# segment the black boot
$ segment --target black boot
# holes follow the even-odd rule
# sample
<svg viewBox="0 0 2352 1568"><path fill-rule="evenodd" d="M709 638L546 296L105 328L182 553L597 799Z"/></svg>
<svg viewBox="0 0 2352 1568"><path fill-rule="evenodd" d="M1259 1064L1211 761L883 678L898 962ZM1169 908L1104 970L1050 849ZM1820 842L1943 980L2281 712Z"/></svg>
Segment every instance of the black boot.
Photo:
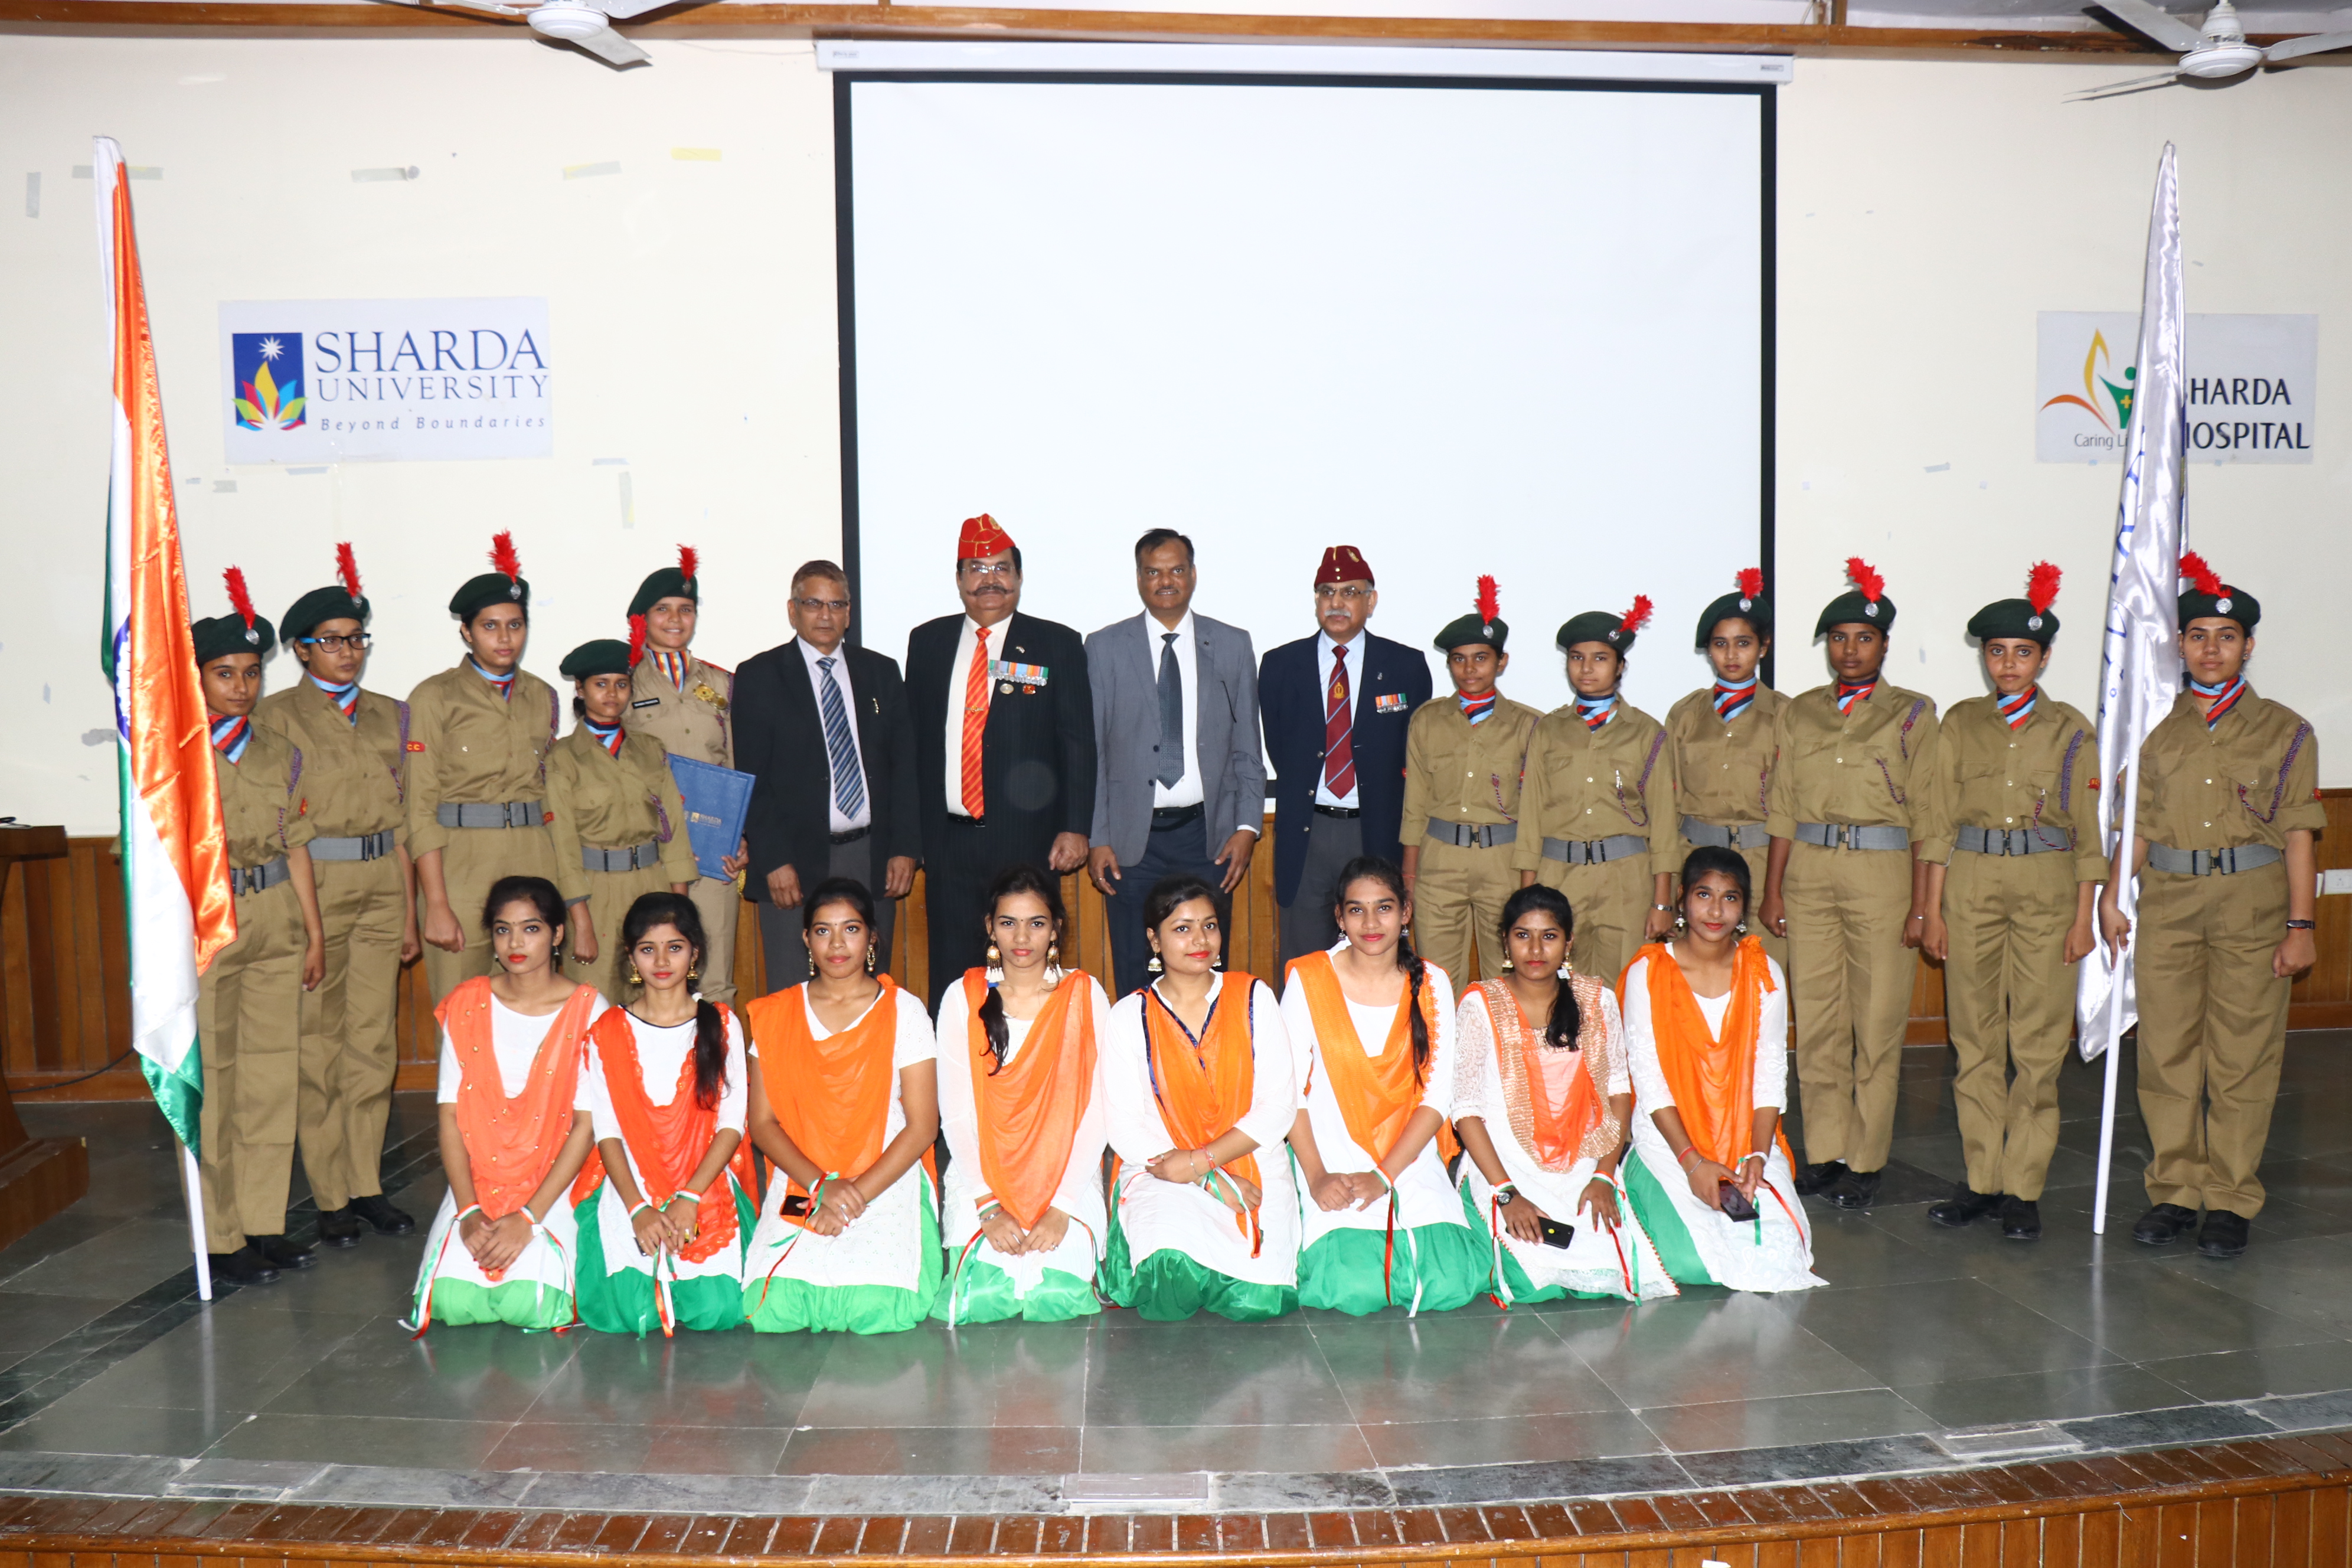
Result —
<svg viewBox="0 0 2352 1568"><path fill-rule="evenodd" d="M249 1242L236 1252L228 1254L210 1254L208 1259L211 1277L215 1285L255 1286L274 1283L279 1277L278 1270L264 1260Z"/></svg>
<svg viewBox="0 0 2352 1568"><path fill-rule="evenodd" d="M2242 1255L2247 1249L2250 1237L2250 1222L2244 1217L2226 1210L2209 1210L2205 1215L2197 1247L2200 1256L2219 1258L2232 1258Z"/></svg>
<svg viewBox="0 0 2352 1568"><path fill-rule="evenodd" d="M320 1244L344 1248L357 1247L363 1230L359 1219L350 1205L341 1208L321 1212L318 1225L318 1237Z"/></svg>
<svg viewBox="0 0 2352 1568"><path fill-rule="evenodd" d="M1800 1196L1818 1195L1848 1174L1848 1168L1843 1161L1832 1161L1801 1167L1793 1179L1793 1186Z"/></svg>
<svg viewBox="0 0 2352 1568"><path fill-rule="evenodd" d="M2042 1234L2042 1223L2037 1201L2010 1196L2001 1200L2000 1221L2003 1237L2008 1239L2030 1241L2039 1239Z"/></svg>
<svg viewBox="0 0 2352 1568"><path fill-rule="evenodd" d="M412 1216L394 1205L380 1194L354 1198L349 1207L350 1211L374 1229L380 1236L405 1236L415 1232L415 1225Z"/></svg>
<svg viewBox="0 0 2352 1568"><path fill-rule="evenodd" d="M2169 1246L2188 1234L2197 1225L2198 1215L2196 1212L2177 1204L2160 1203L2152 1206L2136 1222L2132 1233L2134 1241L2151 1246Z"/></svg>
<svg viewBox="0 0 2352 1568"><path fill-rule="evenodd" d="M1881 1171L1861 1172L1849 1170L1844 1176L1822 1194L1836 1206L1849 1210L1864 1210L1874 1205L1883 1178Z"/></svg>
<svg viewBox="0 0 2352 1568"><path fill-rule="evenodd" d="M1928 1219L1938 1225L1948 1227L1965 1226L1994 1212L2002 1203L2001 1194L1994 1193L1979 1193L1964 1184L1950 1196L1930 1206L1927 1212Z"/></svg>
<svg viewBox="0 0 2352 1568"><path fill-rule="evenodd" d="M316 1246L291 1244L283 1235L271 1237L248 1236L247 1246L273 1268L279 1270L303 1269L314 1266L318 1260Z"/></svg>

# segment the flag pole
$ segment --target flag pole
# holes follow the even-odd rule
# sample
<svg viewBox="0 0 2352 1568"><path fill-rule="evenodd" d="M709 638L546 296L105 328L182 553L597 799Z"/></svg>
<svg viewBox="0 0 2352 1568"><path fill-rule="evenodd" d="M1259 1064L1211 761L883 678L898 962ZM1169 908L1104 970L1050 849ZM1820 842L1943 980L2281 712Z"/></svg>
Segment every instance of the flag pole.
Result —
<svg viewBox="0 0 2352 1568"><path fill-rule="evenodd" d="M199 1300L208 1302L214 1299L199 1162L185 1142L178 1142L193 1243Z"/></svg>
<svg viewBox="0 0 2352 1568"><path fill-rule="evenodd" d="M2127 951L2137 937L2136 924L2116 954L2116 978L2107 996L2105 1081L2091 1230L2095 1236L2104 1236L2118 1095L2120 1047L2126 1026L2124 1022L2125 965L2132 960ZM2137 748L2126 761L2132 769L2126 776L2132 786L2125 796L2117 847L2110 858L2111 866L2121 864L2127 879L2137 879L2132 865L2136 826ZM2122 908L2126 889L2117 888L2118 909ZM2137 915L2137 897L2132 898L2129 915ZM2095 931L2095 941L2104 935Z"/></svg>

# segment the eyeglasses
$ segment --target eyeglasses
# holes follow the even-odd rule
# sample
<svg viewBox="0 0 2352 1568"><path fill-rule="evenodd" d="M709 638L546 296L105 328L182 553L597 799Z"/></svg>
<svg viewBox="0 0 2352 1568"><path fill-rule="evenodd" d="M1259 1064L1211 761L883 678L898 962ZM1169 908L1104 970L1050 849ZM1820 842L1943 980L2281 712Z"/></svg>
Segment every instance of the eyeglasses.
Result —
<svg viewBox="0 0 2352 1568"><path fill-rule="evenodd" d="M1009 561L992 563L975 561L966 561L959 564L959 574L968 580L979 581L992 577L1009 583L1016 576L1016 570Z"/></svg>
<svg viewBox="0 0 2352 1568"><path fill-rule="evenodd" d="M323 647L331 651L341 651L347 648L356 651L366 651L372 645L372 634L362 633L348 636L309 637L297 639L305 645Z"/></svg>
<svg viewBox="0 0 2352 1568"><path fill-rule="evenodd" d="M1350 584L1318 584L1314 590L1318 601L1337 600L1351 605L1370 598L1375 592L1372 588Z"/></svg>
<svg viewBox="0 0 2352 1568"><path fill-rule="evenodd" d="M847 613L851 606L847 599L821 599L811 597L803 597L792 602L805 614L814 615L823 611L830 611L836 614Z"/></svg>

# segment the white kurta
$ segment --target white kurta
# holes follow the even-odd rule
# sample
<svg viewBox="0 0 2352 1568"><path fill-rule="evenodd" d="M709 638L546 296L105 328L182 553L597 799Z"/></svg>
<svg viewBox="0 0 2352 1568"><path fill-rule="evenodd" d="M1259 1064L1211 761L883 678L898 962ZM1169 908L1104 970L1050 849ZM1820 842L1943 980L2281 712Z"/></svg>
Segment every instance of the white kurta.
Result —
<svg viewBox="0 0 2352 1568"><path fill-rule="evenodd" d="M684 1063L694 1049L697 1026L692 1020L668 1028L649 1025L632 1013L626 1015L635 1037L643 1085L654 1105L667 1106L675 1100ZM650 1274L654 1263L639 1249L629 1212L609 1180L600 1189L595 1218L608 1274L629 1269ZM730 1010L727 1022L727 1049L714 1131L745 1131L748 1057L740 1018ZM651 1198L634 1151L627 1150L600 1056L593 1052L583 1077L599 1142L621 1139L632 1179L640 1194ZM740 1280L742 1264L740 1242L699 1261L674 1256L663 1264L665 1277L686 1280L719 1274ZM718 1181L730 1183L730 1174L722 1169Z"/></svg>
<svg viewBox="0 0 2352 1568"><path fill-rule="evenodd" d="M1636 1100L1632 1153L1668 1196L1713 1280L1734 1289L1772 1291L1809 1289L1827 1283L1811 1272L1811 1237L1788 1160L1775 1141L1756 1201L1761 1223L1734 1223L1692 1193L1685 1166L1678 1161L1654 1121L1654 1112L1675 1102L1660 1063L1648 998L1648 958L1636 959L1625 973L1625 1025ZM1783 971L1767 957L1773 987L1759 1007L1757 1037L1747 1044L1754 1065L1753 1102L1756 1109L1781 1109L1786 1100L1788 991ZM1695 997L1710 1031L1719 1039L1731 998L1727 993L1717 998Z"/></svg>
<svg viewBox="0 0 2352 1568"><path fill-rule="evenodd" d="M1070 1004L1092 1007L1097 1054L1096 1075L1053 1204L1073 1220L1061 1244L1050 1253L1006 1256L983 1238L971 1255L1003 1270L1024 1298L1048 1268L1082 1279L1093 1279L1108 1230L1102 1169L1108 1135L1101 1058L1110 1034L1110 1003L1101 985L1085 972L1072 970L1061 984L1085 986L1087 995ZM970 1019L962 984L950 985L940 1001L937 1036L940 1042L939 1094L942 1131L951 1157L943 1180L942 1238L948 1249L950 1268L979 1230L979 1199L986 1185L981 1164L975 1074L986 1074L992 1064L971 1049ZM1032 1021L1007 1016L1007 1066L1017 1060L1027 1041Z"/></svg>
<svg viewBox="0 0 2352 1568"><path fill-rule="evenodd" d="M1508 1114L1496 1053L1494 1025L1484 992L1474 986L1459 1007L1454 1113L1457 1120L1479 1117L1510 1182L1547 1216L1576 1227L1568 1248L1519 1240L1496 1224L1492 1186L1474 1161L1465 1156L1459 1168L1464 1186L1486 1223L1492 1247L1507 1250L1538 1290L1561 1287L1580 1294L1643 1300L1679 1294L1651 1241L1621 1195L1619 1223L1612 1229L1579 1205L1596 1173L1598 1160L1583 1157L1564 1173L1549 1170L1519 1142ZM1622 1021L1613 994L1604 989L1599 994L1607 1033L1608 1081L1597 1086L1603 1100L1631 1092ZM1499 1293L1508 1291L1498 1254L1495 1276ZM1590 1058L1578 1052L1577 1070L1585 1071Z"/></svg>
<svg viewBox="0 0 2352 1568"><path fill-rule="evenodd" d="M781 1208L789 1185L780 1175L772 1176L745 1268L746 1287L754 1291L763 1279L798 1279L816 1288L876 1285L913 1290L920 1288L921 1212L933 1199L929 1178L919 1163L877 1196L869 1195L866 1211L836 1236L826 1237L782 1217ZM931 1024L919 997L902 987L885 994L895 996L898 1015L892 1061L893 1071L882 1146L886 1148L905 1127L900 1073L910 1065L935 1058ZM832 1034L810 1007L803 989L803 1002L812 1037L822 1040ZM757 1058L756 1045L747 1054Z"/></svg>
<svg viewBox="0 0 2352 1568"><path fill-rule="evenodd" d="M1173 1248L1216 1273L1251 1283L1295 1287L1299 1237L1298 1206L1285 1142L1297 1110L1296 1068L1279 1009L1270 987L1257 981L1250 997L1254 1068L1252 1101L1236 1126L1258 1143L1255 1154L1262 1180L1261 1247L1256 1258L1232 1209L1198 1185L1164 1181L1150 1173L1146 1161L1189 1143L1170 1131L1156 1099L1145 1047L1142 992L1129 994L1113 1007L1103 1062L1110 1143L1122 1161L1118 1180L1119 1217L1132 1265L1139 1267L1158 1250ZM1212 997L1223 998L1226 976L1213 977Z"/></svg>

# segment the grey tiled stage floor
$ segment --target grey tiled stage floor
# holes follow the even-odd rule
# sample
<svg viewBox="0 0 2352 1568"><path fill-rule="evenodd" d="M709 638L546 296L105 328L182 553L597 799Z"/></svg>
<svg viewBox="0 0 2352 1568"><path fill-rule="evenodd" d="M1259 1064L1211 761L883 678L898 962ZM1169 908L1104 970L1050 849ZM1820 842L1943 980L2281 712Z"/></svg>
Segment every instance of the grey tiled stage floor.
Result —
<svg viewBox="0 0 2352 1568"><path fill-rule="evenodd" d="M1309 1312L1273 1325L1147 1324L1118 1313L1085 1324L919 1331L885 1339L697 1335L668 1342L466 1328L413 1342L397 1326L422 1242L368 1240L273 1287L194 1302L172 1152L152 1107L24 1107L35 1132L90 1137L92 1195L0 1257L0 1488L25 1484L34 1455L110 1455L204 1462L172 1473L268 1489L340 1465L399 1471L415 1498L572 1489L565 1472L714 1479L676 1486L800 1507L871 1478L1219 1472L1283 1478L1370 1471L1389 1492L1466 1500L1487 1489L1717 1484L1822 1468L1903 1468L1934 1461L1936 1434L1997 1424L2060 1420L2093 1447L2351 1421L2352 1359L2352 1036L2315 1033L2294 1037L2267 1170L2273 1194L2245 1259L2223 1264L2130 1243L2144 1147L2126 1075L2108 1237L2087 1231L2100 1072L2074 1062L2063 1077L2066 1121L2039 1245L2005 1243L1991 1226L1939 1232L1922 1212L1959 1170L1945 1049L1907 1052L1895 1158L1884 1205L1864 1215L1811 1205L1825 1290L1773 1299L1703 1290L1641 1308L1587 1301L1358 1320ZM394 1113L395 1188L422 1219L441 1196L424 1097L404 1096Z"/></svg>

